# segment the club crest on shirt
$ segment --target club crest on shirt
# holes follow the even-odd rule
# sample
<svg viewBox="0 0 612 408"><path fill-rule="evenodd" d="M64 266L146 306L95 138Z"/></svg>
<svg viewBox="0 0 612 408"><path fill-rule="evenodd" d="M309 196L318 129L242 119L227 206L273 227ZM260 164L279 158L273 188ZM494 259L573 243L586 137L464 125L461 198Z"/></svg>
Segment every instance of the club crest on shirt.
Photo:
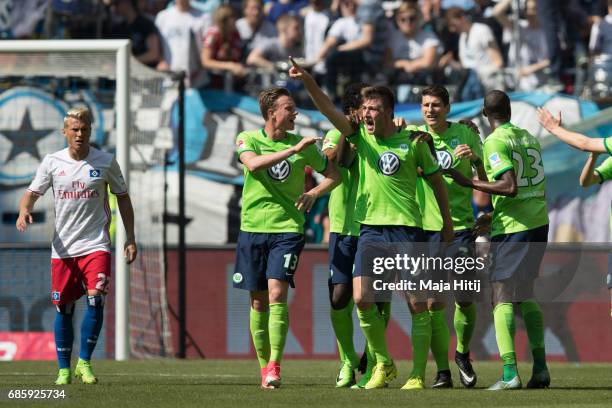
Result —
<svg viewBox="0 0 612 408"><path fill-rule="evenodd" d="M97 178L101 177L102 171L98 169L90 169L89 172L89 176L92 178Z"/></svg>
<svg viewBox="0 0 612 408"><path fill-rule="evenodd" d="M60 299L60 292L56 291L53 291L52 294L52 300L55 301L59 301Z"/></svg>
<svg viewBox="0 0 612 408"><path fill-rule="evenodd" d="M268 175L273 179L277 181L282 181L288 178L291 172L291 166L288 160L284 160L267 169Z"/></svg>
<svg viewBox="0 0 612 408"><path fill-rule="evenodd" d="M455 138L451 140L449 144L451 148L455 149L459 144L459 140Z"/></svg>
<svg viewBox="0 0 612 408"><path fill-rule="evenodd" d="M400 166L400 160L398 156L393 152L387 151L380 156L378 163L379 168L384 175L390 176L394 174L399 170Z"/></svg>
<svg viewBox="0 0 612 408"><path fill-rule="evenodd" d="M443 170L448 170L451 166L453 161L452 156L448 151L444 150L437 150L436 153L437 160L440 166Z"/></svg>

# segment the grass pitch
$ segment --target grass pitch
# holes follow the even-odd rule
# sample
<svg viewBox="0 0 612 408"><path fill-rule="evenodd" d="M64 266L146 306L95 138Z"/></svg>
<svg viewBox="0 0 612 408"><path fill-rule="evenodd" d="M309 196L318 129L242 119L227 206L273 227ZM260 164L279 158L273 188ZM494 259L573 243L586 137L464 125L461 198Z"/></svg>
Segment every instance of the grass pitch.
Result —
<svg viewBox="0 0 612 408"><path fill-rule="evenodd" d="M451 361L455 388L451 390L439 390L403 391L399 389L407 379L412 362L398 361L399 376L387 389L366 391L333 388L338 365L335 361L285 360L282 368L283 388L276 390L260 390L259 385L259 371L255 360L200 360L196 361L152 360L127 362L94 361L93 367L101 383L91 386L85 386L75 379L72 385L65 386L66 398L62 400L9 400L7 396L10 389L52 389L57 370L54 362L0 362L0 405L13 407L44 406L121 408L126 407L267 407L290 408L339 407L344 408L377 407L468 407L472 408L518 406L525 407L612 406L612 364L577 364L551 363L552 388L545 390L526 390L491 392L483 390L498 378L501 372L501 363L475 361L474 366L479 378L476 390L466 390L461 386L456 368ZM518 367L525 385L530 376L530 366L523 364ZM428 373L427 386L431 385L434 367L430 360Z"/></svg>

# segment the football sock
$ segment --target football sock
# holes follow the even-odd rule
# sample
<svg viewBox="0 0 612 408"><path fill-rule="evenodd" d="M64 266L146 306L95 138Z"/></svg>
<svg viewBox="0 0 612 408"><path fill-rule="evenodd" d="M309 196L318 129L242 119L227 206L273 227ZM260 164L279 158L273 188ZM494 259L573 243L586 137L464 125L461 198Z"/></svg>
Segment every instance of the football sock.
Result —
<svg viewBox="0 0 612 408"><path fill-rule="evenodd" d="M374 306L364 310L358 308L357 310L361 328L368 343L368 347L375 356L377 363L383 363L387 365L391 363L391 359L388 353L385 336L385 326L382 317L380 316L378 308Z"/></svg>
<svg viewBox="0 0 612 408"><path fill-rule="evenodd" d="M69 305L60 305L56 307L57 309L54 325L54 335L59 368L70 368L70 362L74 337L73 324L72 320L73 316L74 304Z"/></svg>
<svg viewBox="0 0 612 408"><path fill-rule="evenodd" d="M353 368L357 368L359 358L356 353L353 342L353 326L352 313L354 304L352 300L343 308L339 309L330 308L330 317L337 341L339 354L341 361L348 362Z"/></svg>
<svg viewBox="0 0 612 408"><path fill-rule="evenodd" d="M412 327L411 336L413 351L413 367L411 377L419 377L423 379L425 375L427 360L431 343L432 329L431 318L428 310L424 312L418 313L412 315Z"/></svg>
<svg viewBox="0 0 612 408"><path fill-rule="evenodd" d="M252 308L250 309L250 330L253 343L257 358L261 368L266 367L270 359L270 340L268 332L268 328L270 312L269 311L259 312Z"/></svg>
<svg viewBox="0 0 612 408"><path fill-rule="evenodd" d="M470 349L469 346L474 330L476 322L476 305L473 303L464 307L455 304L454 321L454 326L457 338L457 343L456 350L463 354L467 353Z"/></svg>
<svg viewBox="0 0 612 408"><path fill-rule="evenodd" d="M532 300L531 300L520 303L520 310L523 317L534 362L533 371L538 372L547 369L545 354L544 327L543 315L538 303Z"/></svg>
<svg viewBox="0 0 612 408"><path fill-rule="evenodd" d="M391 302L378 302L377 305L380 315L382 318L384 323L384 327L387 328L390 320L391 312Z"/></svg>
<svg viewBox="0 0 612 408"><path fill-rule="evenodd" d="M287 303L275 303L270 305L269 328L270 350L270 361L280 363L282 358L286 339L288 331L289 318L288 315L288 307Z"/></svg>
<svg viewBox="0 0 612 408"><path fill-rule="evenodd" d="M96 295L94 296L87 296L87 308L84 315L81 327L80 355L79 356L81 359L89 361L95 348L103 323L104 299L104 295Z"/></svg>
<svg viewBox="0 0 612 408"><path fill-rule="evenodd" d="M493 313L497 344L501 358L504 364L504 369L503 380L508 381L517 375L516 358L514 343L515 328L513 307L513 303L501 303L495 306Z"/></svg>
<svg viewBox="0 0 612 408"><path fill-rule="evenodd" d="M444 310L436 310L434 311L429 311L431 322L431 350L437 366L437 371L449 370L448 350L450 338L450 334L446 320Z"/></svg>

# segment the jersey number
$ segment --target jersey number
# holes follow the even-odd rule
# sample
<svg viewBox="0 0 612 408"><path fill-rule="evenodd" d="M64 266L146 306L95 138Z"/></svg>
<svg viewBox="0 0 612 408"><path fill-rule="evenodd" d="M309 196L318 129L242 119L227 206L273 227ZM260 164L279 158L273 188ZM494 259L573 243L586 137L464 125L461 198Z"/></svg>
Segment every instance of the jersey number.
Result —
<svg viewBox="0 0 612 408"><path fill-rule="evenodd" d="M284 263L284 268L288 269L291 271L295 271L297 264L298 260L298 256L294 254L289 253L284 255L285 262Z"/></svg>
<svg viewBox="0 0 612 408"><path fill-rule="evenodd" d="M525 153L534 161L530 164L528 163L532 170L536 172L535 176L529 177L525 177L525 165L522 156L517 152L513 151L513 159L518 163L517 186L522 187L534 186L542 182L545 177L544 169L542 165L542 160L540 152L536 149L528 148Z"/></svg>

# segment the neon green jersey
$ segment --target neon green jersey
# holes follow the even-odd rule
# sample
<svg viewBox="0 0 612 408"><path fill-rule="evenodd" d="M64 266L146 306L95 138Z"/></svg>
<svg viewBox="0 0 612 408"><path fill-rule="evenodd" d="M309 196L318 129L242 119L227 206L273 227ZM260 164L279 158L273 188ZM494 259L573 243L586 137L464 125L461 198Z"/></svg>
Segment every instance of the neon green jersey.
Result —
<svg viewBox="0 0 612 408"><path fill-rule="evenodd" d="M473 175L471 162L468 158L458 159L453 154L456 147L461 144L467 144L478 157L482 160L482 144L479 136L467 126L459 123L449 123L447 130L441 134L436 133L425 124L418 129L428 132L432 135L440 167L445 170L451 168L455 169L465 176L471 179ZM459 186L451 177L444 175L444 179L448 193L448 197L454 230L458 231L472 228L474 221L472 203L473 189ZM423 229L427 231L441 231L443 224L442 217L433 191L429 183L420 176L417 180L417 195L423 221Z"/></svg>
<svg viewBox="0 0 612 408"><path fill-rule="evenodd" d="M357 160L348 168L338 167L342 178L342 183L331 192L328 206L329 210L330 224L330 232L346 235L359 236L359 223L354 221L354 214L355 204L358 182L358 175ZM331 129L326 135L323 144L323 150L330 149L334 149L337 145L341 136L341 132L335 129Z"/></svg>
<svg viewBox="0 0 612 408"><path fill-rule="evenodd" d="M527 231L549 223L545 196L546 182L539 141L527 131L508 123L497 128L491 135L486 138L484 145L485 167L489 181L497 180L505 171L514 170L516 175L518 191L516 197L493 195L492 199L494 210L492 224L492 236Z"/></svg>
<svg viewBox="0 0 612 408"><path fill-rule="evenodd" d="M608 137L604 139L604 145L607 151L611 156L612 154L612 137Z"/></svg>
<svg viewBox="0 0 612 408"><path fill-rule="evenodd" d="M318 149L315 145L311 145L299 153L295 154L271 167L253 172L244 165L244 181L242 197L241 224L241 230L246 232L273 233L292 232L303 233L305 219L304 214L296 209L295 202L304 191L305 179L304 166L310 166L319 172L323 172L327 165L327 159ZM238 157L243 152L252 151L259 155L264 155L282 151L298 144L302 138L296 134L287 133L284 139L275 141L267 137L263 129L253 131L244 131L238 135L236 140Z"/></svg>
<svg viewBox="0 0 612 408"><path fill-rule="evenodd" d="M600 177L602 183L605 181L612 180L612 157L608 157L602 164L595 169L595 171ZM611 206L610 229L612 235L612 208ZM606 141L610 140L610 144L612 147L612 137L606 139Z"/></svg>
<svg viewBox="0 0 612 408"><path fill-rule="evenodd" d="M359 180L355 213L355 220L362 224L381 226L407 226L422 227L421 215L416 198L417 167L421 168L425 175L431 175L439 170L439 166L426 143L417 143L410 138L411 132L418 129L414 126L400 131L385 139L380 139L373 135L368 134L365 128L362 124L360 130L348 140L356 146L359 172Z"/></svg>

